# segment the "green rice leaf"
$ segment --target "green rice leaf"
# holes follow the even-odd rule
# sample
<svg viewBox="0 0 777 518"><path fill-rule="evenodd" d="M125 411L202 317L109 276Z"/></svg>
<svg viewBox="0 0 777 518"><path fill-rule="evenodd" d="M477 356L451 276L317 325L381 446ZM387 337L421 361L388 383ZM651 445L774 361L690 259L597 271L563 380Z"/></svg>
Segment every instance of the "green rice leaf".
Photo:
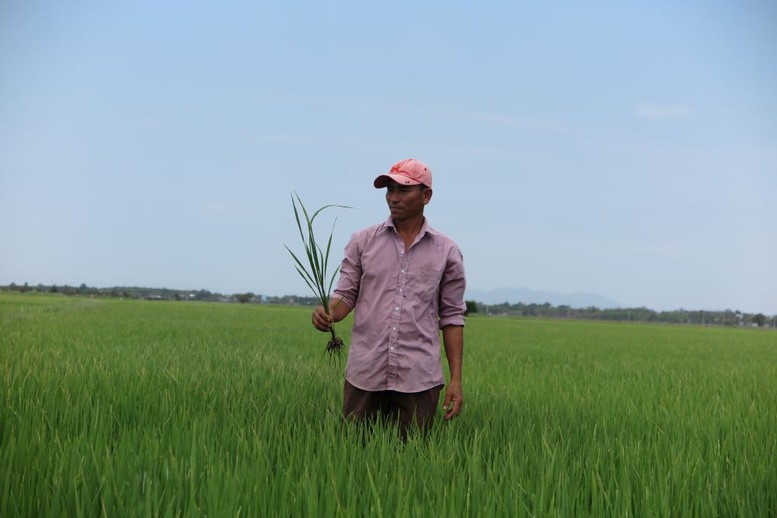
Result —
<svg viewBox="0 0 777 518"><path fill-rule="evenodd" d="M330 276L328 272L330 255L335 225L338 218L336 218L326 242L325 250L319 245L315 235L314 226L314 219L328 208L353 208L348 206L331 204L323 206L312 213L308 212L300 196L295 191L291 196L295 220L305 252L306 264L289 247L285 246L294 260L294 266L297 271L328 313L329 313L329 300L334 281L339 271L339 265Z"/></svg>

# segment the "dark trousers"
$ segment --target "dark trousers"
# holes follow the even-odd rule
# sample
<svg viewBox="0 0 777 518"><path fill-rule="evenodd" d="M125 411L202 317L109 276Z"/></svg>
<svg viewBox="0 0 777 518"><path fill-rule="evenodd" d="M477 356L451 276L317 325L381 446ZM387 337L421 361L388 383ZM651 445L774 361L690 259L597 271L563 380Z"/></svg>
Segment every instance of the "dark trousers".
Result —
<svg viewBox="0 0 777 518"><path fill-rule="evenodd" d="M344 385L343 416L346 420L366 422L371 424L382 418L398 424L401 436L405 439L410 428L417 428L424 432L428 431L433 421L437 408L442 385L415 393L405 393L394 391L365 391L354 386L346 380Z"/></svg>

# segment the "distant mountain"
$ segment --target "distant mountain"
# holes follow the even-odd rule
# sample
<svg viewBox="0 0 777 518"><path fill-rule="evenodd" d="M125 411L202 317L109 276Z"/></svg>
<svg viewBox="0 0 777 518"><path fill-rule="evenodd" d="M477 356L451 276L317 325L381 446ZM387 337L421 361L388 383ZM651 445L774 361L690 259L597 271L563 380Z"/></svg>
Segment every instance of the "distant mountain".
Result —
<svg viewBox="0 0 777 518"><path fill-rule="evenodd" d="M579 293L565 294L533 290L525 288L498 288L488 291L473 289L467 289L465 299L488 304L498 304L506 302L513 304L521 303L528 304L540 304L549 303L554 306L566 305L575 308L586 308L592 306L602 309L620 307L619 303L601 295L589 293Z"/></svg>

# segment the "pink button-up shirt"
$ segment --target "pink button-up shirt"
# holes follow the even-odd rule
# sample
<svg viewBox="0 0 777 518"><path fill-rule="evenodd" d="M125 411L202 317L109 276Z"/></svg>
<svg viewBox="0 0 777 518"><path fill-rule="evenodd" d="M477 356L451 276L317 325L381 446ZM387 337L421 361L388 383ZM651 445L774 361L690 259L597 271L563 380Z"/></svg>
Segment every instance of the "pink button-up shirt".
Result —
<svg viewBox="0 0 777 518"><path fill-rule="evenodd" d="M354 324L346 369L346 380L360 389L370 391L394 390L407 393L418 392L444 384L440 353L440 329L449 325L464 325L464 305L465 277L462 255L455 242L429 227L425 219L419 234L408 250L390 218L385 222L362 230L354 234L345 249L339 280L334 294L355 311Z"/></svg>

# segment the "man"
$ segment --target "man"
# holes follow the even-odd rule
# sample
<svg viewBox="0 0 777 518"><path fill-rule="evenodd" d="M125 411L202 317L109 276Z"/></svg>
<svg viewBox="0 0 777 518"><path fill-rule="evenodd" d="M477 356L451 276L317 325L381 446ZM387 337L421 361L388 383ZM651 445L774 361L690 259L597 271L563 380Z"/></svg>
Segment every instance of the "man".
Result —
<svg viewBox="0 0 777 518"><path fill-rule="evenodd" d="M444 380L440 356L439 331L441 330L451 377L444 397L444 419L449 420L459 415L463 407L462 374L465 278L462 255L455 243L429 226L423 210L432 198L432 173L425 163L408 158L393 165L388 173L374 179L375 188L385 188L390 217L386 221L355 233L346 246L338 283L330 303L330 316L319 306L313 311L312 323L319 331L329 331L331 323L340 321L355 309L354 325L347 363L344 391L343 414L347 419L371 421L381 416L398 421L403 438L412 425L426 431L433 421Z"/></svg>

